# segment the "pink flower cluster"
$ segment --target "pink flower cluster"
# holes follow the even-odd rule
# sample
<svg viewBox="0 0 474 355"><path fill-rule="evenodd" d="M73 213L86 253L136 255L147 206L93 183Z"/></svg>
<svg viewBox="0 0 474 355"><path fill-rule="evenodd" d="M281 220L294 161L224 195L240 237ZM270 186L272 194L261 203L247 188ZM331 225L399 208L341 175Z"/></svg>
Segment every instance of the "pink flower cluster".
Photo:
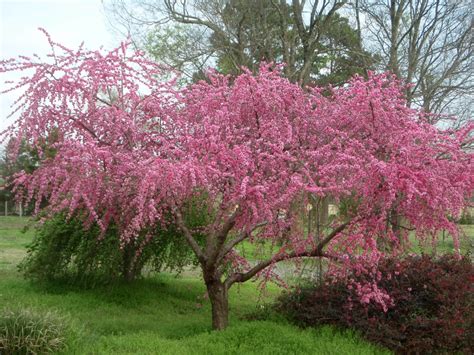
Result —
<svg viewBox="0 0 474 355"><path fill-rule="evenodd" d="M15 182L17 193L28 201L34 200L38 211L42 201L46 201L49 214L65 210L72 214L83 213L86 225L95 222L104 230L113 221L118 227L124 243L151 225L165 222L164 215L180 213L189 197L205 194L212 221L205 231L211 236L222 230L231 215L236 215L229 236L247 235L251 243L260 240L283 241L284 246L276 255L298 255L314 248L317 235L307 236L293 227L300 216L295 211L294 202L298 200L304 204L309 194L321 197L330 196L337 201L353 201L358 207L348 215L349 225L324 245L325 255L351 265L357 260L381 254L380 245L399 242L395 230L415 229L419 238L429 237L444 228L457 237L457 229L451 218L458 216L474 189L474 166L471 152L464 151L461 146L472 139L473 124L455 132L441 130L426 123L423 112L407 107L401 84L389 74L370 74L368 78L356 77L343 87L334 89L329 93L318 88L302 88L282 77L277 67L263 64L257 76L247 72L234 78L210 72L207 79L181 89L172 81L165 81L170 71L123 46L108 52L68 49L50 40L52 53L47 61L23 57L0 61L0 72L24 72L23 78L6 90L24 89L14 108L20 115L18 121L3 134L4 139L11 137L37 148L43 159L40 166L32 174L20 173ZM390 302L376 285L359 285L362 302L373 300L385 304ZM53 158L41 154L46 141L57 151ZM225 260L233 258L236 270L246 261L229 251ZM397 215L400 226L387 227L392 215ZM356 261L362 269L368 263ZM345 221L335 220L334 228Z"/></svg>

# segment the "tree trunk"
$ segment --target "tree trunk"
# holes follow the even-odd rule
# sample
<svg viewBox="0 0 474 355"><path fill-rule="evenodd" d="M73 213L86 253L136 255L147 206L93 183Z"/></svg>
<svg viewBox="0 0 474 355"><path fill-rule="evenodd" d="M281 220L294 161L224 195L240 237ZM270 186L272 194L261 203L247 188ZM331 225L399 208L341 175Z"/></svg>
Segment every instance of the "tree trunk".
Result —
<svg viewBox="0 0 474 355"><path fill-rule="evenodd" d="M392 230L393 232L400 242L402 241L401 230L401 223L402 219L400 215L398 214L396 210L392 209L390 213L390 222L392 226Z"/></svg>
<svg viewBox="0 0 474 355"><path fill-rule="evenodd" d="M129 244L124 247L122 259L122 275L123 279L127 282L131 282L135 280L137 275L136 274L134 266L135 262L136 255L136 251L132 244Z"/></svg>
<svg viewBox="0 0 474 355"><path fill-rule="evenodd" d="M322 231L327 227L329 215L329 197L327 196L323 198L322 197L318 210L319 214L317 222L318 222L320 231Z"/></svg>
<svg viewBox="0 0 474 355"><path fill-rule="evenodd" d="M212 312L212 326L214 330L222 330L226 328L228 324L228 317L229 313L228 302L228 291L225 285L219 280L215 280L208 282L206 282L209 298L211 302Z"/></svg>

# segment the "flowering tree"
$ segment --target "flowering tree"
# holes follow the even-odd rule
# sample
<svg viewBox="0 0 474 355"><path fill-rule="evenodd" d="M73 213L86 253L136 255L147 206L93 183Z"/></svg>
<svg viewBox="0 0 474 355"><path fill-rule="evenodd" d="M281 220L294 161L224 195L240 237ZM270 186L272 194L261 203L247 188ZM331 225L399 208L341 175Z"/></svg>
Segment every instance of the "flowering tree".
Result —
<svg viewBox="0 0 474 355"><path fill-rule="evenodd" d="M458 215L474 187L472 155L460 149L471 138L472 125L456 132L443 132L424 122L423 113L406 107L400 84L389 75L371 75L368 80L356 77L344 87L323 96L321 89L304 90L281 77L278 68L263 64L257 76L247 72L234 79L209 72L209 80L178 90L171 81L163 81L167 71L138 53L129 53L125 45L109 52L71 50L51 41L52 53L48 62L24 57L0 62L0 72L23 71L27 73L12 89L23 87L24 91L17 102L18 121L3 134L40 148L52 131L57 132L54 157L44 158L40 167L30 174L19 174L15 183L18 195L28 200L34 198L38 209L42 200L47 200L49 213L67 210L71 216L80 210L86 225L95 222L105 231L111 222L118 226L123 244L128 243L149 226L171 221L180 228L199 262L212 306L212 324L215 329L224 329L228 322L228 290L233 284L244 282L256 276L271 276L272 267L279 261L304 257L328 258L341 266L362 269L375 266L386 251L395 252L406 229L414 229L420 239L432 235L441 229L448 229L457 241L457 229L448 217ZM324 197L329 195L339 200L352 199L357 207L334 221L331 229L318 235L302 233L295 201L305 204L309 196ZM252 264L236 251L242 242L255 243L260 241L279 243L275 253L268 259ZM207 212L210 222L204 227L194 228L184 221L191 201ZM387 306L390 297L372 284L358 285L363 302L375 301ZM394 213L401 218L391 219Z"/></svg>

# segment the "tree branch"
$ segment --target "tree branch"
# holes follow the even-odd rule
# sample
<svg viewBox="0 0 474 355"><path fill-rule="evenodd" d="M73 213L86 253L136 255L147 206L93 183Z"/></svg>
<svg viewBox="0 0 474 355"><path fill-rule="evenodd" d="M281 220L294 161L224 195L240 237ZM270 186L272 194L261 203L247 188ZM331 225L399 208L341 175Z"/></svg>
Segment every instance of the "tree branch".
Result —
<svg viewBox="0 0 474 355"><path fill-rule="evenodd" d="M227 219L219 232L214 235L214 233L210 234L207 239L206 254L209 258L208 261L211 263L215 263L216 260L219 260L219 255L221 254L222 248L227 238L228 234L235 224L236 219L240 212L240 207L237 207L233 213ZM213 244L213 236L215 236L215 244Z"/></svg>
<svg viewBox="0 0 474 355"><path fill-rule="evenodd" d="M217 258L217 261L219 261L228 253L238 244L248 238L251 234L254 231L258 228L266 225L268 222L265 221L257 224L250 229L250 231L242 231L239 236L232 240L227 243L224 247L219 254Z"/></svg>
<svg viewBox="0 0 474 355"><path fill-rule="evenodd" d="M298 252L293 252L289 254L280 254L259 263L252 268L248 271L244 273L235 273L231 275L226 279L225 284L227 288L230 288L233 283L238 282L244 282L252 278L258 273L264 269L272 264L279 262L283 260L288 260L296 258L305 257L327 257L329 256L321 251L328 243L348 226L352 221L347 222L342 224L331 232L328 236L321 241L314 249L308 251Z"/></svg>
<svg viewBox="0 0 474 355"><path fill-rule="evenodd" d="M188 243L189 244L196 255L199 261L203 264L205 263L207 259L202 250L192 235L192 234L185 224L181 213L178 209L179 208L174 208L174 212L176 217L176 221L178 226L182 231Z"/></svg>

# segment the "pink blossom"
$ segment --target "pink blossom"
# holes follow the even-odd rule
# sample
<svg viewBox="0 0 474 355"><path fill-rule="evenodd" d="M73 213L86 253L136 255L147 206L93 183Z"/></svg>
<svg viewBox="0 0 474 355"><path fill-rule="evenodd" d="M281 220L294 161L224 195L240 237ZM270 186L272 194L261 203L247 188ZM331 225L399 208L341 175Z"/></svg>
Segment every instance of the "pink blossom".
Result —
<svg viewBox="0 0 474 355"><path fill-rule="evenodd" d="M211 71L207 79L182 89L163 79L171 72L123 44L111 51L70 50L48 38L53 51L47 62L25 57L0 61L0 73L22 72L23 78L3 91L24 89L13 109L20 115L16 123L2 134L3 140L10 138L26 142L40 152L41 164L32 174L20 173L14 182L16 194L27 202L35 199L37 213L43 200L48 202L45 214L66 211L71 215L81 212L86 226L96 222L104 232L112 221L117 226L123 243L129 242L150 226L167 223L165 216L173 216L203 266L212 259L217 276L229 275L227 285L254 277L273 278L272 265L279 261L306 256L326 257L336 261L330 271L343 278L350 272L373 274L376 281L384 276L377 273L377 265L386 252L379 245L392 245L391 254L402 248L403 227L415 228L418 239L428 238L443 229L448 231L458 246L458 230L452 218L459 215L474 190L473 154L460 148L472 139L473 123L454 131L444 131L427 123L423 112L407 106L403 94L403 86L390 74L369 74L368 78L355 77L344 87L334 88L328 97L321 88L304 89L282 77L278 68L263 64L256 76L247 71L234 79ZM298 228L300 215L295 212L295 200L307 206L309 193L316 197L330 196L338 201L352 200L358 207L347 216L349 221L337 217L332 226L334 232L324 235L321 243ZM200 247L181 220L188 200L197 194L204 195L211 220L205 231L207 247ZM254 266L234 249L243 239L253 243L261 241L284 243L270 259ZM377 302L385 309L391 304L390 296L375 283L356 286L362 303ZM54 157L45 155L43 147L48 143L56 149ZM402 226L394 226L391 215L401 216Z"/></svg>

